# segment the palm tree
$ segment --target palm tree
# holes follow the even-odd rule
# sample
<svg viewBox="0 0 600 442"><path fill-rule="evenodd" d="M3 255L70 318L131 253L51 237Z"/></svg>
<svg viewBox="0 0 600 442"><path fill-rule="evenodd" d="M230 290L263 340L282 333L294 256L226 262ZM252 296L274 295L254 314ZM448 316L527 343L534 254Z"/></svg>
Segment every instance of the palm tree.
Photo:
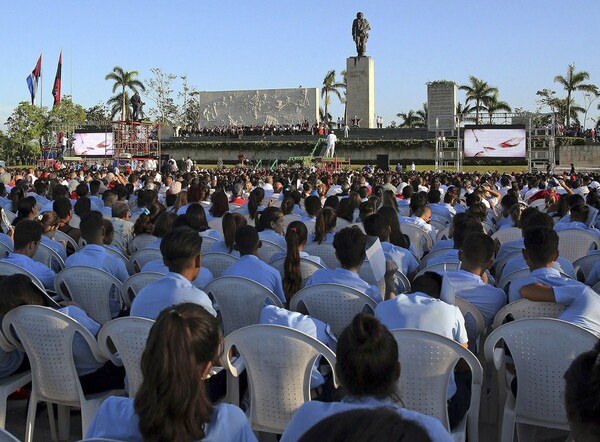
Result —
<svg viewBox="0 0 600 442"><path fill-rule="evenodd" d="M575 72L575 64L569 64L566 77L559 75L554 78L554 82L560 83L567 92L566 102L567 106L566 117L566 125L568 129L570 127L571 115L572 114L570 109L572 103L571 96L574 91L594 92L597 88L591 84L585 84L584 81L589 79L589 73L586 71Z"/></svg>
<svg viewBox="0 0 600 442"><path fill-rule="evenodd" d="M420 120L420 118L413 110L409 110L409 111L405 113L401 112L396 115L403 120L400 125L399 127L406 128L412 128L417 127L418 124Z"/></svg>
<svg viewBox="0 0 600 442"><path fill-rule="evenodd" d="M486 106L490 121L490 125L493 121L493 114L498 111L511 112L512 110L508 103L499 100L499 95L496 91L490 98Z"/></svg>
<svg viewBox="0 0 600 442"><path fill-rule="evenodd" d="M330 101L330 95L332 94L336 95L340 102L343 102L343 98L341 94L340 89L345 88L345 83L340 83L336 82L336 75L335 70L330 70L326 75L323 81L323 87L321 91L321 97L325 96L325 106L324 110L325 122L327 125L329 122L328 115L329 117L328 108Z"/></svg>
<svg viewBox="0 0 600 442"><path fill-rule="evenodd" d="M415 126L416 127L427 127L428 123L428 104L423 102L422 109L416 111L416 115L418 116L419 120Z"/></svg>
<svg viewBox="0 0 600 442"><path fill-rule="evenodd" d="M494 93L498 92L497 88L489 85L484 81L473 76L469 76L470 85L463 85L458 88L465 91L466 91L466 100L465 105L474 102L473 108L475 111L475 120L476 124L479 124L479 115L481 111L485 111L487 103L489 102Z"/></svg>
<svg viewBox="0 0 600 442"><path fill-rule="evenodd" d="M141 81L134 78L139 75L139 71L126 71L119 66L115 66L112 71L106 75L105 80L113 80L114 82L112 92L114 93L121 89L121 92L117 95L111 98L108 103L113 105L113 110L115 110L115 104L118 112L118 101L120 98L121 102L120 107L122 120L125 120L128 107L127 103L129 98L127 92L127 90L138 92L138 89L145 92L145 87ZM113 116L117 114L114 112Z"/></svg>

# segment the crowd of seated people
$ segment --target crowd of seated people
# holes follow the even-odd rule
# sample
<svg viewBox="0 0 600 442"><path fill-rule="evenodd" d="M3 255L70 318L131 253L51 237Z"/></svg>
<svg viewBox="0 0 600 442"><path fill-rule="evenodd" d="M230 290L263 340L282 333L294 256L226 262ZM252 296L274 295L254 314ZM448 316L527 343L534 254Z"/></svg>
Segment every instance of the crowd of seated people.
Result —
<svg viewBox="0 0 600 442"><path fill-rule="evenodd" d="M336 352L340 364L334 368L346 391L342 396L322 394L329 386L328 376L314 369L310 380L319 400L301 406L281 440L301 440L310 427L339 413L381 407L424 432L425 440L448 440L449 436L438 420L402 408L394 389L399 375L398 350L389 330L420 329L441 335L476 353L481 347L472 322L444 294L446 283L481 313L485 327L491 327L500 309L521 299L561 304L565 308L558 317L600 337L600 297L592 287L600 280L600 255L592 244L588 256L598 258L585 270L559 254L562 231L581 232L600 241L600 177L590 174L398 172L354 170L332 172L322 169L281 167L276 170L237 168L199 170L166 174L142 170L0 170L0 206L11 221L2 224L1 242L11 249L3 261L21 266L43 285L32 285L30 278L16 275L0 281L0 313L5 314L21 305L46 305L41 288L52 294L59 267L48 266L36 258L41 243L53 249L67 267L86 265L99 268L122 282L131 275L125 261L139 250L154 249L163 257L134 270L164 275L138 292L128 310L112 292L110 298L111 317L139 316L156 320L143 357L144 385L134 398L112 398L102 406L87 435L135 441L153 432L168 438L202 438L228 431L232 440L255 440L241 411L233 406L211 405L212 397L200 386L220 348L219 307L203 290L215 277L202 263L205 253L231 254L236 260L219 274L251 279L273 292L275 301L265 304L256 323L281 325L305 332ZM303 288L326 283L345 285L361 292L376 306L370 313L358 315L337 337L325 320L306 311L291 311L292 297ZM471 376L457 365L447 392L450 429L456 429L469 407ZM576 372L600 370L600 364L571 369L567 375L567 411L584 432L592 414L582 412L578 397L586 395ZM95 365L77 371L87 389L101 373L109 381L97 385L119 386L123 370ZM367 249L379 246L384 260L381 281L365 276ZM6 375L28 369L26 354L0 354L0 374ZM70 305L61 310L96 335L100 327L83 309ZM268 259L260 258L263 241L281 250ZM191 396L187 408L172 412L179 395ZM301 262L311 261L317 268L309 277L301 273ZM171 385L181 369L184 387ZM502 233L517 231L511 240L500 240ZM499 285L510 274L518 274L504 286ZM179 346L168 346L167 336L177 340ZM192 360L182 357L197 346ZM157 392L159 379L170 381ZM204 321L207 328L197 329L195 322ZM284 260L278 269L269 263ZM167 391L164 401L154 400Z"/></svg>
<svg viewBox="0 0 600 442"><path fill-rule="evenodd" d="M303 123L291 124L236 125L226 125L198 128L178 126L174 128L174 136L177 138L202 137L226 137L237 138L241 136L264 136L287 135L309 135L314 134L312 125L311 127L306 119Z"/></svg>

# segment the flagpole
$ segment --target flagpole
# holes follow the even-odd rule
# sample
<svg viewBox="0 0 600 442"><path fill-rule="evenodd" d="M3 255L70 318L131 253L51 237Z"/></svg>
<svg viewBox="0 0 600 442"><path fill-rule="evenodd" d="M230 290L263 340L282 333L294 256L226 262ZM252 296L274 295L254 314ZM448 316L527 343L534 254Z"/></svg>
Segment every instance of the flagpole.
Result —
<svg viewBox="0 0 600 442"><path fill-rule="evenodd" d="M42 61L40 64L40 107L42 110L43 106L43 81L44 79L42 66L43 64L43 59L41 54Z"/></svg>
<svg viewBox="0 0 600 442"><path fill-rule="evenodd" d="M73 91L72 68L72 49L70 46L69 51L69 60L70 80L70 93L72 102L74 102L73 95Z"/></svg>

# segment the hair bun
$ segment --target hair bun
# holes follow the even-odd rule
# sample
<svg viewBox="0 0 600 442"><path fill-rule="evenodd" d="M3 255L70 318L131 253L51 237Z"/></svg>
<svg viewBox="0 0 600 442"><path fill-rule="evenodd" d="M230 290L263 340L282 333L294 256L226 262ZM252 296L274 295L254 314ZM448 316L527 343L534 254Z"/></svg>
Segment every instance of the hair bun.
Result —
<svg viewBox="0 0 600 442"><path fill-rule="evenodd" d="M378 341L381 334L381 323L372 315L364 313L359 313L354 317L352 325L356 340L360 344L364 344L370 341Z"/></svg>

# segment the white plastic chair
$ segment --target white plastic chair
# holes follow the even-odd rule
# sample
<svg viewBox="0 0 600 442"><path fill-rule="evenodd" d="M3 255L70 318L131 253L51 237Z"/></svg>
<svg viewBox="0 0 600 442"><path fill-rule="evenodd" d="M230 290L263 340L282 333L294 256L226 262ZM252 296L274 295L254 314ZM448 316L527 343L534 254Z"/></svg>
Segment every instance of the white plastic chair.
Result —
<svg viewBox="0 0 600 442"><path fill-rule="evenodd" d="M448 271L456 270L460 268L460 263L457 259L457 261L450 261L442 263L433 264L420 270L415 277L415 279L420 276L427 272L431 272L442 273Z"/></svg>
<svg viewBox="0 0 600 442"><path fill-rule="evenodd" d="M310 255L319 256L327 267L327 268L334 269L340 266L339 260L337 259L335 250L332 244L324 242L320 244L314 242L308 244L304 247L304 251Z"/></svg>
<svg viewBox="0 0 600 442"><path fill-rule="evenodd" d="M107 272L97 268L89 266L73 266L66 268L57 275L55 279L55 291L66 300L70 299L77 303L90 317L100 324L104 324L108 322L112 319L109 301L111 293L122 302L122 283L115 277Z"/></svg>
<svg viewBox="0 0 600 442"><path fill-rule="evenodd" d="M592 251L587 255L578 259L573 262L573 266L578 279L583 282L587 277L593 266L596 262L600 261L600 251Z"/></svg>
<svg viewBox="0 0 600 442"><path fill-rule="evenodd" d="M370 284L378 287L383 298L386 294L385 278L378 281L376 281L368 260L364 260L359 270L359 277ZM396 294L404 293L410 290L410 283L406 275L405 275L399 270L397 270L394 276L395 285L394 292Z"/></svg>
<svg viewBox="0 0 600 442"><path fill-rule="evenodd" d="M209 253L212 247L212 245L218 241L216 238L206 236L202 236L201 254L204 256L205 254Z"/></svg>
<svg viewBox="0 0 600 442"><path fill-rule="evenodd" d="M231 265L239 260L238 257L227 253L215 252L210 252L202 256L202 266L208 269L212 274L214 278L220 277L227 268Z"/></svg>
<svg viewBox="0 0 600 442"><path fill-rule="evenodd" d="M300 272L302 277L301 288L303 287L308 279L312 274L318 270L325 268L325 267L318 263L307 258L300 257ZM271 261L269 264L277 270L278 270L283 280L283 278L285 273L284 269L285 257L281 257Z"/></svg>
<svg viewBox="0 0 600 442"><path fill-rule="evenodd" d="M56 308L60 307L57 303L48 293L45 288L43 284L35 275L31 273L27 270L13 263L7 262L0 260L0 275L9 276L15 274L23 274L29 277L34 285L39 289L47 300L49 306L56 307Z"/></svg>
<svg viewBox="0 0 600 442"><path fill-rule="evenodd" d="M536 302L525 299L520 299L511 303L510 303L497 312L492 324L492 328L495 329L502 325L503 323L509 316L516 320L531 318L558 318L563 311L565 307L561 304L549 302Z"/></svg>
<svg viewBox="0 0 600 442"><path fill-rule="evenodd" d="M273 255L280 252L284 252L286 250L277 244L271 241L265 240L261 240L262 246L258 250L258 256L260 260L266 263L270 262Z"/></svg>
<svg viewBox="0 0 600 442"><path fill-rule="evenodd" d="M439 241L443 239L449 239L449 232L450 226L447 226L443 229L438 231L437 234L437 238L436 236L437 241Z"/></svg>
<svg viewBox="0 0 600 442"><path fill-rule="evenodd" d="M427 264L430 259L437 257L446 255L449 251L453 249L453 246L450 245L450 246L434 250L434 251L430 252L424 256L422 258L420 262L420 268L422 269L427 267Z"/></svg>
<svg viewBox="0 0 600 442"><path fill-rule="evenodd" d="M302 218L300 215L292 213L289 214L285 215L284 216L284 228L287 229L287 227L290 223L294 221L298 221Z"/></svg>
<svg viewBox="0 0 600 442"><path fill-rule="evenodd" d="M522 256L522 252L520 251L514 251L516 252L509 253L505 255L499 260L494 263L495 269L495 275L497 280L499 280L506 265L510 260L516 257Z"/></svg>
<svg viewBox="0 0 600 442"><path fill-rule="evenodd" d="M466 321L468 315L472 316L476 329L476 336L469 336L469 341L476 343L477 350L476 354L478 354L481 350L486 328L484 319L481 313L474 305L455 294L454 299L454 303L460 310Z"/></svg>
<svg viewBox="0 0 600 442"><path fill-rule="evenodd" d="M494 360L497 369L503 369L505 357L498 357L503 351L495 352L496 345L502 340L511 353L518 381L518 390L516 398L510 392L506 396L501 434L501 442L508 442L513 440L515 424L523 424L568 430L569 426L564 406L564 382L563 375L574 359L582 353L591 350L598 340L596 336L582 328L570 323L556 319L534 318L510 322L493 331L488 337L485 343L486 360ZM519 440L525 441L534 440L534 434L530 433L531 427L517 425Z"/></svg>
<svg viewBox="0 0 600 442"><path fill-rule="evenodd" d="M4 378L0 378L0 429L4 429L5 425L7 406L7 402L8 396L18 389L31 382L32 377L30 369L23 372L10 375ZM3 332L0 331L0 349L7 353L17 350L17 348L6 339ZM0 436L0 442L2 439Z"/></svg>
<svg viewBox="0 0 600 442"><path fill-rule="evenodd" d="M344 228L348 227L352 225L352 223L351 223L345 219L341 218L338 217L336 220L336 225L334 231L337 232L338 232Z"/></svg>
<svg viewBox="0 0 600 442"><path fill-rule="evenodd" d="M16 217L17 216L16 213L13 212L7 209L3 209L7 217L8 221L12 223Z"/></svg>
<svg viewBox="0 0 600 442"><path fill-rule="evenodd" d="M220 217L216 217L218 218L214 218L209 221L208 222L209 227L214 230L218 232L222 235L223 235L222 218Z"/></svg>
<svg viewBox="0 0 600 442"><path fill-rule="evenodd" d="M57 272L61 271L65 266L64 262L61 256L54 250L45 244L43 243L39 243L36 253L32 258L34 261L39 262L45 265L54 271ZM0 246L0 254L1 252L1 244Z"/></svg>
<svg viewBox="0 0 600 442"><path fill-rule="evenodd" d="M146 263L156 260L162 260L162 255L159 249L149 248L144 248L133 253L130 257L128 261L128 267L134 271L134 273L140 272Z"/></svg>
<svg viewBox="0 0 600 442"><path fill-rule="evenodd" d="M122 253L118 251L111 247L104 245L104 247L108 253L114 257L114 258L122 261L125 266L127 270L129 275L135 273L130 265L130 263L127 257Z"/></svg>
<svg viewBox="0 0 600 442"><path fill-rule="evenodd" d="M254 281L247 278L232 276L223 276L214 279L208 283L204 289L206 293L213 296L217 303L222 317L224 335L226 336L238 329L250 325L257 324L260 318L260 314L267 298L273 304L282 308L282 303L276 295L266 287Z"/></svg>
<svg viewBox="0 0 600 442"><path fill-rule="evenodd" d="M337 337L350 324L355 315L363 311L367 308L374 312L377 303L371 298L362 292L354 288L339 284L326 284L316 284L302 289L294 295L290 302L290 310L308 314L330 325L332 331Z"/></svg>
<svg viewBox="0 0 600 442"><path fill-rule="evenodd" d="M25 350L31 363L32 381L32 389L29 401L25 438L26 442L32 442L37 405L40 401L59 404L59 439L67 439L69 431L69 412L67 407L81 407L82 434L86 433L89 425L102 401L107 397L122 392L114 390L93 395L84 396L74 363L72 342L75 334L79 334L86 342L94 358L99 362L105 362L106 358L102 354L95 339L89 331L70 317L51 308L27 305L16 308L5 316L2 323L3 332L14 345ZM51 433L56 434L52 407L48 407Z"/></svg>
<svg viewBox="0 0 600 442"><path fill-rule="evenodd" d="M222 365L235 377L239 376L240 370L233 362L230 350L234 345L240 355L247 371L250 396L250 405L249 418L251 427L256 431L281 434L298 408L305 402L311 400L310 391L310 379L313 366L320 355L331 367L335 367L335 354L326 346L317 340L306 334L291 328L275 325L252 325L235 331L225 338L224 349L221 357ZM334 385L339 385L332 369Z"/></svg>
<svg viewBox="0 0 600 442"><path fill-rule="evenodd" d="M143 377L141 367L141 358L146 346L149 333L155 321L147 318L131 317L124 317L115 319L105 324L100 330L98 334L98 343L102 353L116 365L125 367L128 383L128 396L134 398L143 381ZM108 343L112 342L112 346Z"/></svg>
<svg viewBox="0 0 600 442"><path fill-rule="evenodd" d="M545 212L545 199L537 199L529 204L529 207L537 208L539 210L543 212Z"/></svg>
<svg viewBox="0 0 600 442"><path fill-rule="evenodd" d="M11 247L4 243L0 243L0 259L5 258L9 255L8 254L13 252L13 250Z"/></svg>
<svg viewBox="0 0 600 442"><path fill-rule="evenodd" d="M3 428L0 428L0 442L21 442L17 438Z"/></svg>
<svg viewBox="0 0 600 442"><path fill-rule="evenodd" d="M123 303L128 307L130 307L133 300L137 294L141 289L164 276L162 273L152 272L140 272L131 276L123 283L122 292Z"/></svg>
<svg viewBox="0 0 600 442"><path fill-rule="evenodd" d="M59 230L57 230L54 235L54 239L58 241L63 241L67 244L70 244L74 250L74 251L78 251L80 249L79 245L72 237L65 233Z"/></svg>
<svg viewBox="0 0 600 442"><path fill-rule="evenodd" d="M481 224L483 224L484 232L489 235L490 235L494 234L497 230L495 226L491 223L487 221L486 221Z"/></svg>
<svg viewBox="0 0 600 442"><path fill-rule="evenodd" d="M400 396L405 407L436 418L450 431L447 407L447 390L448 382L457 362L462 359L467 363L472 373L471 400L466 422L469 442L478 441L478 424L483 371L480 363L472 353L453 340L437 334L420 330L405 329L391 331L398 345L401 373L399 381Z"/></svg>
<svg viewBox="0 0 600 442"><path fill-rule="evenodd" d="M600 249L600 241L594 234L578 229L568 229L558 232L559 242L559 249L560 255L564 257L573 263L577 260L587 255L591 250Z"/></svg>
<svg viewBox="0 0 600 442"><path fill-rule="evenodd" d="M418 257L421 258L425 253L433 248L433 241L431 236L428 232L421 228L416 225L409 223L401 223L401 229L402 233L407 235L410 239L411 245L413 245L417 251Z"/></svg>
<svg viewBox="0 0 600 442"><path fill-rule="evenodd" d="M491 235L492 239L497 239L500 244L505 244L504 243L517 240L522 237L522 232L520 228L516 227L511 227L503 229L498 230L493 234Z"/></svg>
<svg viewBox="0 0 600 442"><path fill-rule="evenodd" d="M143 249L157 240L157 237L153 235L144 233L134 236L130 243L129 247L132 254L139 250Z"/></svg>
<svg viewBox="0 0 600 442"><path fill-rule="evenodd" d="M514 271L502 276L498 282L496 287L503 289L507 294L511 283L516 280L527 276L532 272L527 268L525 269L521 269Z"/></svg>

